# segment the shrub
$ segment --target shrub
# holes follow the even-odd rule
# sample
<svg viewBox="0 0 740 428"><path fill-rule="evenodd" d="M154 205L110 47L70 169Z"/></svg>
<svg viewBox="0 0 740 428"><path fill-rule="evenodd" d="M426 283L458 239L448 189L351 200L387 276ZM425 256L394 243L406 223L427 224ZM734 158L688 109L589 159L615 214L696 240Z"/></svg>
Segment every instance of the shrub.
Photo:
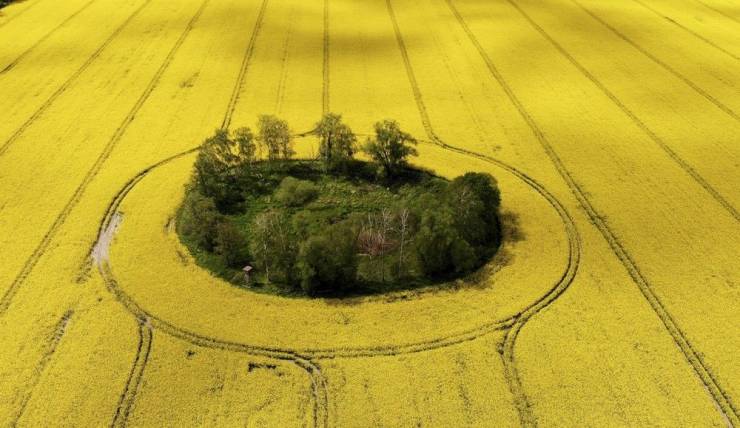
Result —
<svg viewBox="0 0 740 428"><path fill-rule="evenodd" d="M317 197L319 193L319 187L315 184L309 181L301 180L288 176L283 179L275 192L275 199L280 203L286 206L293 207L304 205Z"/></svg>
<svg viewBox="0 0 740 428"><path fill-rule="evenodd" d="M246 238L239 228L231 221L224 220L216 225L216 234L214 242L215 253L221 256L225 264L230 267L241 268L247 263L248 253L247 255L248 242Z"/></svg>
<svg viewBox="0 0 740 428"><path fill-rule="evenodd" d="M190 189L187 193L183 206L178 225L179 231L197 245L209 251L213 250L215 244L214 239L216 235L216 229L222 217L218 211L212 198L205 197L201 193L194 189Z"/></svg>
<svg viewBox="0 0 740 428"><path fill-rule="evenodd" d="M357 254L355 231L348 223L344 222L327 227L323 233L311 236L301 245L298 257L298 264L301 280L301 287L307 295L314 295L320 292L337 292L346 291L354 285L357 273Z"/></svg>
<svg viewBox="0 0 740 428"><path fill-rule="evenodd" d="M439 206L432 209L428 209L420 214L421 220L419 230L416 235L414 249L423 272L428 276L437 276L448 273L452 266L452 261L450 255L450 248L453 242L457 239L452 210L445 206Z"/></svg>
<svg viewBox="0 0 740 428"><path fill-rule="evenodd" d="M451 245L449 249L451 260L456 273L465 273L469 272L477 265L479 257L475 250L468 242L463 239L457 238Z"/></svg>

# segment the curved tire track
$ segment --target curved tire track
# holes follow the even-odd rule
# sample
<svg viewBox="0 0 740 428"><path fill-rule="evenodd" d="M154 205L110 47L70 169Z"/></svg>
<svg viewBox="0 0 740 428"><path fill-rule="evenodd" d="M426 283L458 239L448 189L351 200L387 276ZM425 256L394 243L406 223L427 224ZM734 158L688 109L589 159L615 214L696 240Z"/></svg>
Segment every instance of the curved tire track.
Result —
<svg viewBox="0 0 740 428"><path fill-rule="evenodd" d="M197 334L175 326L147 312L137 304L119 287L107 264L100 264L99 268L109 290L129 311L139 318L146 319L155 327L173 336L198 345L291 361L307 370L312 379L314 402L314 414L316 427L322 420L324 426L328 425L328 414L326 381L314 361L324 359L387 356L421 352L457 344L473 340L491 332L509 329L522 319L521 325L537 312L551 303L566 290L575 276L580 259L580 240L574 222L561 203L541 185L533 179L520 171L502 162L484 155L446 145L435 138L431 143L461 154L474 157L502 168L521 179L547 200L550 205L555 209L563 222L569 241L569 254L567 268L553 286L546 294L517 313L503 320L492 321L476 328L457 334L418 343L405 345L392 345L364 348L303 349L297 350L263 347L225 341ZM154 169L182 156L195 152L199 148L194 148L161 161L144 170L130 180L116 196L110 206L100 227L101 232L105 231L114 216L121 202L136 184ZM510 383L520 384L515 371L513 376L507 376ZM235 103L230 101L229 111L233 111ZM239 90L240 84L235 90Z"/></svg>
<svg viewBox="0 0 740 428"><path fill-rule="evenodd" d="M559 203L555 204L551 200L551 204L557 209L562 219L569 237L569 262L562 281L545 296L519 313L506 333L501 354L503 360L506 378L515 403L520 420L523 426L536 426L536 419L531 410L531 404L524 391L516 366L514 355L514 345L519 332L529 319L556 300L567 288L575 277L580 259L580 239L573 221ZM443 142L435 133L418 84L403 37L392 6L392 0L386 0L387 9L393 25L398 45L425 131L433 143L449 150L468 155L491 162L495 160L474 152L451 146ZM520 178L524 174L516 172Z"/></svg>
<svg viewBox="0 0 740 428"><path fill-rule="evenodd" d="M48 98L0 147L0 158L8 149L20 136L29 127L52 105L54 101L68 89L76 80L100 55L103 51L121 32L152 0L145 0L140 7L135 10L98 48L85 62L81 67L77 70Z"/></svg>
<svg viewBox="0 0 740 428"><path fill-rule="evenodd" d="M98 260L98 266L107 288L122 305L138 319L147 320L152 327L165 332L170 335L200 346L245 353L292 362L307 370L311 374L317 419L316 426L326 426L328 422L328 399L325 380L316 364L318 360L341 358L361 358L383 356L390 356L427 351L470 341L489 333L510 328L522 318L527 319L553 301L566 290L575 276L580 259L580 241L575 224L561 203L541 185L529 176L502 162L484 155L449 146L442 146L448 150L479 159L502 168L516 175L546 199L557 212L563 222L569 242L569 254L567 268L547 293L515 314L502 320L495 320L478 327L460 333L418 343L403 345L393 345L359 348L322 348L288 349L277 347L258 346L222 340L198 334L172 324L143 309L118 285L107 262L103 260ZM114 197L99 228L101 236L106 234L122 201L135 186L153 170L172 161L197 151L197 147L163 160L143 170L129 181Z"/></svg>
<svg viewBox="0 0 740 428"><path fill-rule="evenodd" d="M593 224L598 229L654 311L664 325L688 363L693 369L723 415L735 426L740 426L737 410L729 396L719 384L711 370L701 355L693 346L654 292L652 287L624 247L611 230L603 218L595 209L565 166L536 123L500 73L451 0L446 0L452 12L488 67L492 76L500 85L528 125L545 152Z"/></svg>
<svg viewBox="0 0 740 428"><path fill-rule="evenodd" d="M156 87L165 71L169 66L175 55L192 29L210 0L203 1L169 52L164 61L154 75L146 88L107 144L61 211L36 248L26 261L24 265L0 301L0 317L4 314L18 290L47 249L51 241L81 198L88 186L100 169L124 134L140 109Z"/></svg>

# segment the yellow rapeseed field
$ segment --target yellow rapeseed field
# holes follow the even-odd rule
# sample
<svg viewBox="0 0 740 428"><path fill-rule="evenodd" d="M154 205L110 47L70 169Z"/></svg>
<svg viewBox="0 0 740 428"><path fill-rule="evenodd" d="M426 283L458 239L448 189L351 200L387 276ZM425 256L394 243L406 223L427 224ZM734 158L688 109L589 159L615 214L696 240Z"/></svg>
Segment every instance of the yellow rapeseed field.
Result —
<svg viewBox="0 0 740 428"><path fill-rule="evenodd" d="M0 426L242 426L259 427L740 426L740 9L732 0L637 0L614 2L591 0L180 0L29 0L10 4L0 12ZM506 239L494 259L478 273L443 287L345 299L302 299L256 293L232 286L198 267L175 233L173 219L191 172L196 146L217 127L255 126L257 114L275 114L287 120L296 134L306 133L324 112L338 112L358 134L370 134L374 122L390 117L420 140L414 163L449 179L469 171L491 172L501 186ZM305 136L295 139L299 157L316 156L317 140Z"/></svg>

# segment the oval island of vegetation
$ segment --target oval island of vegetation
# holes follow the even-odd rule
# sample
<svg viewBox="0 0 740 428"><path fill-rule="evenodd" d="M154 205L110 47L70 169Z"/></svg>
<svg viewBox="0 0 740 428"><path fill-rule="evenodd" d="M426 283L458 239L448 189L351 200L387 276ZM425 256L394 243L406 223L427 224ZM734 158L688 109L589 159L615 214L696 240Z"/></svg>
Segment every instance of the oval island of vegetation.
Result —
<svg viewBox="0 0 740 428"><path fill-rule="evenodd" d="M312 132L320 141L318 159L293 159L293 137L286 122L272 116L259 116L256 135L247 127L233 131L219 130L202 144L196 160L192 178L186 187L186 195L177 215L177 232L199 265L231 283L257 291L294 296L328 296L337 297L381 293L444 283L476 271L494 255L500 243L499 207L500 195L495 179L485 173L468 173L449 181L408 165L407 158L416 155L416 141L393 121L387 120L375 124L375 134L359 147L369 160L356 160L357 138L338 114L326 114Z"/></svg>

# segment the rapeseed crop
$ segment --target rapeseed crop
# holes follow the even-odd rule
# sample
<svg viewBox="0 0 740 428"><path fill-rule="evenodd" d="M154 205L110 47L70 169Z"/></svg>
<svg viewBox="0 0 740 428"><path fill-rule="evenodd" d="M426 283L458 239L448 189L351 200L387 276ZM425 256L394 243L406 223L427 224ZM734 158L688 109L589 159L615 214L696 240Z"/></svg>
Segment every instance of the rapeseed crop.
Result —
<svg viewBox="0 0 740 428"><path fill-rule="evenodd" d="M0 361L0 424L11 426L441 426L739 426L738 309L740 215L738 18L735 6L727 0L603 2L587 0L426 1L160 0L30 0L9 5L0 12ZM414 163L447 178L475 170L495 175L502 191L506 240L496 257L480 272L441 288L343 300L285 298L241 290L201 270L175 235L173 221L200 141L219 127L253 126L257 114L275 114L288 121L297 135L309 131L322 113L337 112L360 134L369 134L376 120L395 119L421 142ZM296 138L297 157L314 158L318 149L313 136Z"/></svg>

